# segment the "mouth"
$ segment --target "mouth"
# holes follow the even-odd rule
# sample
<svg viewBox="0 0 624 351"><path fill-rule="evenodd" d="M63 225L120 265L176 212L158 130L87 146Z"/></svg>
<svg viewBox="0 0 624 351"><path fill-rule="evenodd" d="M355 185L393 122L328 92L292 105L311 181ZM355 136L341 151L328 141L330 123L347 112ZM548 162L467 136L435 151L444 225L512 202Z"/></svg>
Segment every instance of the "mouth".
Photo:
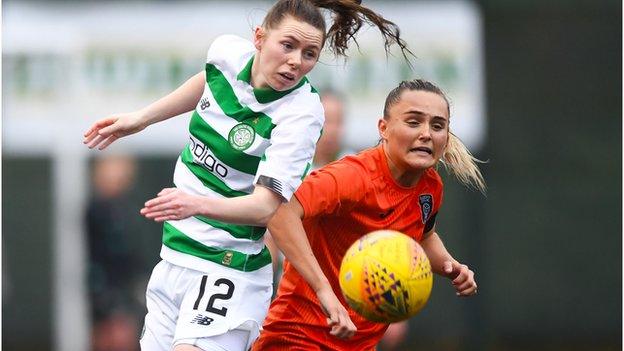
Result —
<svg viewBox="0 0 624 351"><path fill-rule="evenodd" d="M294 82L295 80L295 75L291 73L285 72L283 73L277 73L287 81L290 82Z"/></svg>
<svg viewBox="0 0 624 351"><path fill-rule="evenodd" d="M426 153L430 155L432 155L433 154L432 149L431 149L427 147L418 147L410 149L411 152L421 152Z"/></svg>

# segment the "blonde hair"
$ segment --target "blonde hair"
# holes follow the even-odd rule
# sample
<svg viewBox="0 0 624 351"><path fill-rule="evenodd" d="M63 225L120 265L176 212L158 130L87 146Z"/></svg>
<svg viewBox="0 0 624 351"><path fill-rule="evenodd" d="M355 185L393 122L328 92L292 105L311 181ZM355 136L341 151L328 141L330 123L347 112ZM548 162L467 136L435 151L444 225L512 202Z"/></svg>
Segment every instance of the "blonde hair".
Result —
<svg viewBox="0 0 624 351"><path fill-rule="evenodd" d="M468 187L476 189L485 194L486 190L486 184L477 163L486 163L476 158L475 158L458 137L449 130L449 134L447 143L444 154L440 160L447 172L457 178L460 182ZM436 85L428 81L419 79L401 82L398 87L394 88L389 94L386 99L384 109L384 118L388 119L390 107L399 102L402 94L405 90L416 91L425 91L437 94L443 98L447 105L447 109L450 117L450 106L447 98L443 91Z"/></svg>
<svg viewBox="0 0 624 351"><path fill-rule="evenodd" d="M476 158L475 158L458 137L449 130L449 135L445 151L440 161L448 173L453 175L463 184L469 187L476 189L485 194L486 190L486 184L477 163L486 163Z"/></svg>

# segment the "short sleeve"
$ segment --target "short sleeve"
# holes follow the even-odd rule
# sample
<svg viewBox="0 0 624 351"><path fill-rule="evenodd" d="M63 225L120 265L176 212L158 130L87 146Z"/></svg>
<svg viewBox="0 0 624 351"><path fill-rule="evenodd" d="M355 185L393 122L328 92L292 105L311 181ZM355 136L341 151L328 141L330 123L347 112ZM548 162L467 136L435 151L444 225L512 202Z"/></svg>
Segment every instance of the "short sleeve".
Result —
<svg viewBox="0 0 624 351"><path fill-rule="evenodd" d="M255 184L264 186L277 193L286 201L290 199L301 183L303 178L310 169L316 143L319 139L323 122L323 111L319 101L318 108L310 113L306 113L283 119L273 130L271 136L271 144L265 151L259 164L255 179Z"/></svg>
<svg viewBox="0 0 624 351"><path fill-rule="evenodd" d="M365 174L357 166L348 162L348 158L332 163L318 170L311 173L303 182L296 192L295 196L302 206L304 210L304 218L309 218L324 214L333 214L359 201L366 194L366 185Z"/></svg>

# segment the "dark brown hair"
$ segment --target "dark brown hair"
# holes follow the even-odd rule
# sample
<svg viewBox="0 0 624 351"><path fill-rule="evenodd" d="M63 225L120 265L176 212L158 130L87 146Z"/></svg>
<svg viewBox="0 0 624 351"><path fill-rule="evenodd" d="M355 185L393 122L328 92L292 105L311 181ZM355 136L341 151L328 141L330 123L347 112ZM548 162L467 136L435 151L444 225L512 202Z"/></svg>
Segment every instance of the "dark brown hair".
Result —
<svg viewBox="0 0 624 351"><path fill-rule="evenodd" d="M338 56L346 56L346 51L350 40L354 41L357 46L356 34L365 23L378 27L384 39L385 53L389 53L391 44L397 44L401 49L403 55L409 64L408 54L413 56L412 52L407 48L407 44L400 37L400 31L397 25L377 14L373 11L361 5L361 0L279 0L269 11L263 22L263 27L270 29L276 28L281 22L288 15L305 22L322 31L325 40L329 40L330 49ZM320 8L324 8L333 12L333 23L328 30Z"/></svg>
<svg viewBox="0 0 624 351"><path fill-rule="evenodd" d="M450 131L449 125L449 134L447 144L443 156L440 160L448 172L452 174L462 183L470 187L477 189L485 194L486 188L485 182L477 164L483 162L474 157L458 137ZM383 118L387 120L389 117L390 108L400 101L403 91L424 91L433 93L442 97L446 102L448 114L450 117L450 108L448 99L444 93L438 86L431 82L419 79L401 82L398 87L394 88L389 94L386 99L384 107L384 114Z"/></svg>

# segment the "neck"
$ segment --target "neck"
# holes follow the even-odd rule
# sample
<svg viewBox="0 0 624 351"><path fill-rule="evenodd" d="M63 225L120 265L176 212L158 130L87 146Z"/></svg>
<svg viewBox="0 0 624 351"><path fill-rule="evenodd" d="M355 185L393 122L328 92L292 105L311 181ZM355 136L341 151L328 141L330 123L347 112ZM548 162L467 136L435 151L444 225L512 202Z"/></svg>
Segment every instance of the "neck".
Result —
<svg viewBox="0 0 624 351"><path fill-rule="evenodd" d="M257 51L252 64L250 83L252 87L258 89L267 88L269 87L267 83L263 81L263 80L260 73L259 64L258 52Z"/></svg>
<svg viewBox="0 0 624 351"><path fill-rule="evenodd" d="M406 167L402 167L399 163L393 160L388 153L386 148L384 144L383 149L387 162L391 174L394 180L400 185L407 188L412 187L416 185L420 179L420 177L424 174L424 170L411 170Z"/></svg>

